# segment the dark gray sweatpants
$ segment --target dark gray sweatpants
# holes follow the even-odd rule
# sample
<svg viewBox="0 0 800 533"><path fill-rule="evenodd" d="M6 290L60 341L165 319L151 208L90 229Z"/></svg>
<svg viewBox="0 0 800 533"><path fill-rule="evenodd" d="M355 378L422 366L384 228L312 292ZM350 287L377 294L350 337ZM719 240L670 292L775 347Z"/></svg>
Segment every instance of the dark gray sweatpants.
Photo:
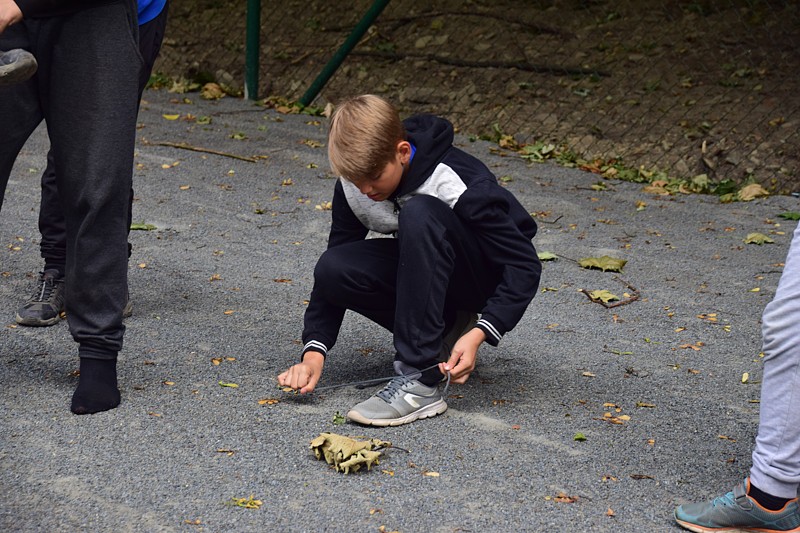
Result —
<svg viewBox="0 0 800 533"><path fill-rule="evenodd" d="M15 158L37 125L45 119L52 148L63 211L66 217L67 256L66 267L66 303L69 327L83 358L114 359L122 346L124 330L122 315L127 296L127 225L132 174L139 76L143 63L138 47L137 9L134 0L121 0L65 16L24 20L0 34L0 49L25 48L33 53L40 65L37 74L25 83L0 88L0 208Z"/></svg>

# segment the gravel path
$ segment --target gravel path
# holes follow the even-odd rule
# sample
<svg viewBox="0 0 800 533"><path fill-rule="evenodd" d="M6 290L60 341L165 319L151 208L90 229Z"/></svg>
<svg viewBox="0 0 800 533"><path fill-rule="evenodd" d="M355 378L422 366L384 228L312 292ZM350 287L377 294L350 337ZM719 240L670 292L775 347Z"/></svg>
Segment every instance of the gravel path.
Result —
<svg viewBox="0 0 800 533"><path fill-rule="evenodd" d="M598 176L496 153L491 145L459 138L457 143L486 161L541 223L536 248L562 256L544 264L542 287L521 324L496 348L482 347L478 369L467 385L451 387L446 414L402 427L383 429L333 424L333 418L371 393L344 387L305 397L280 392L274 376L298 358L302 316L311 287L313 267L326 242L333 181L327 173L324 124L309 116L281 115L239 100L205 101L149 91L141 111L136 160L134 221L155 225L152 231L134 231L129 284L134 305L119 366L123 405L111 412L79 417L68 412L79 361L65 322L47 329L13 327L13 311L29 292L41 264L38 253L38 178L45 164L47 137L41 128L24 149L13 172L0 219L1 256L0 405L0 529L8 531L357 531L444 532L467 531L671 531L674 505L716 495L746 475L758 419L760 314L774 293L795 223L777 218L778 213L800 210L797 198L777 197L727 205L705 196L660 197L643 192L640 185L606 181L607 190L594 190ZM391 375L391 336L349 314L320 385ZM307 444L324 431L390 441L410 451L390 450L374 470L345 476L314 459ZM621 274L580 268L574 260L605 255L628 260ZM590 301L580 290L605 290L639 299L609 310ZM258 159L250 161L163 145L177 142ZM263 502L259 510L236 507L230 499L252 497ZM775 244L744 244L750 232L769 234Z"/></svg>

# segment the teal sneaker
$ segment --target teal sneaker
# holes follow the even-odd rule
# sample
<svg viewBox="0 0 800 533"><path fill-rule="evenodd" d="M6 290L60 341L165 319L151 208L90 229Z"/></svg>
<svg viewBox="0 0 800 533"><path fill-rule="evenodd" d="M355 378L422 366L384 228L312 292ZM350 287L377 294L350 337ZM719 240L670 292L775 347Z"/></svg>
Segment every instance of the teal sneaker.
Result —
<svg viewBox="0 0 800 533"><path fill-rule="evenodd" d="M347 414L348 419L361 424L379 426L396 426L412 422L416 420L435 416L447 411L447 405L437 387L428 387L417 380L402 376L396 376L385 387L367 400L356 405Z"/></svg>
<svg viewBox="0 0 800 533"><path fill-rule="evenodd" d="M771 511L762 507L746 493L750 478L746 478L743 482L735 486L732 491L711 501L703 503L682 505L676 508L674 516L677 523L684 528L697 533L720 532L791 532L800 533L800 509L796 498L790 501L780 511Z"/></svg>

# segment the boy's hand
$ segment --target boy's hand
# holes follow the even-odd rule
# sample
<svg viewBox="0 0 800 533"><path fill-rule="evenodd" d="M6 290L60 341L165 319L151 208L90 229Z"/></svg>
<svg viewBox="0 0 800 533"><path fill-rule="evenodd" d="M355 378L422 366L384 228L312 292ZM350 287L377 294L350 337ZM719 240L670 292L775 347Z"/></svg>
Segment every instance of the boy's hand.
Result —
<svg viewBox="0 0 800 533"><path fill-rule="evenodd" d="M450 371L450 382L462 384L468 380L475 367L477 358L477 352L480 346L485 341L485 334L480 328L473 328L459 339L456 343L448 361L444 363L439 363L439 368L443 375Z"/></svg>
<svg viewBox="0 0 800 533"><path fill-rule="evenodd" d="M324 364L324 357L322 353L310 351L304 354L302 362L293 366L278 376L278 383L282 386L287 386L304 394L312 392L321 377Z"/></svg>

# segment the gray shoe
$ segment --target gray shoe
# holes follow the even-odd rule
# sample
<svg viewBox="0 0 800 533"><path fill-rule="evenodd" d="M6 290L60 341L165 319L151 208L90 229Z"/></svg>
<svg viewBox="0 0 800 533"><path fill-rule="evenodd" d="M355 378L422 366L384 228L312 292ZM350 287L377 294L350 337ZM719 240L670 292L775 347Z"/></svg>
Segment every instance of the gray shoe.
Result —
<svg viewBox="0 0 800 533"><path fill-rule="evenodd" d="M61 314L64 310L64 277L58 277L58 270L51 269L41 272L36 291L26 303L18 309L15 319L18 324L26 326L51 326L57 323L61 318Z"/></svg>
<svg viewBox="0 0 800 533"><path fill-rule="evenodd" d="M747 493L749 478L735 486L733 491L708 502L682 505L677 508L674 514L676 522L684 528L694 532L703 533L718 531L723 532L744 531L761 532L800 532L800 512L796 498L787 503L785 507L778 511L770 511L758 505Z"/></svg>
<svg viewBox="0 0 800 533"><path fill-rule="evenodd" d="M444 362L448 360L456 342L465 334L473 328L474 328L478 320L478 315L467 311L458 310L454 323L451 327L445 334L443 338L442 352L441 357Z"/></svg>
<svg viewBox="0 0 800 533"><path fill-rule="evenodd" d="M385 387L367 400L356 405L346 414L349 419L360 424L380 426L396 426L412 422L418 419L433 417L446 411L447 405L437 387L429 387L414 379L410 379L405 376L396 376Z"/></svg>
<svg viewBox="0 0 800 533"><path fill-rule="evenodd" d="M27 80L33 76L37 70L38 66L36 59L30 52L22 49L14 49L7 51L0 51L0 86L9 85L22 82Z"/></svg>

